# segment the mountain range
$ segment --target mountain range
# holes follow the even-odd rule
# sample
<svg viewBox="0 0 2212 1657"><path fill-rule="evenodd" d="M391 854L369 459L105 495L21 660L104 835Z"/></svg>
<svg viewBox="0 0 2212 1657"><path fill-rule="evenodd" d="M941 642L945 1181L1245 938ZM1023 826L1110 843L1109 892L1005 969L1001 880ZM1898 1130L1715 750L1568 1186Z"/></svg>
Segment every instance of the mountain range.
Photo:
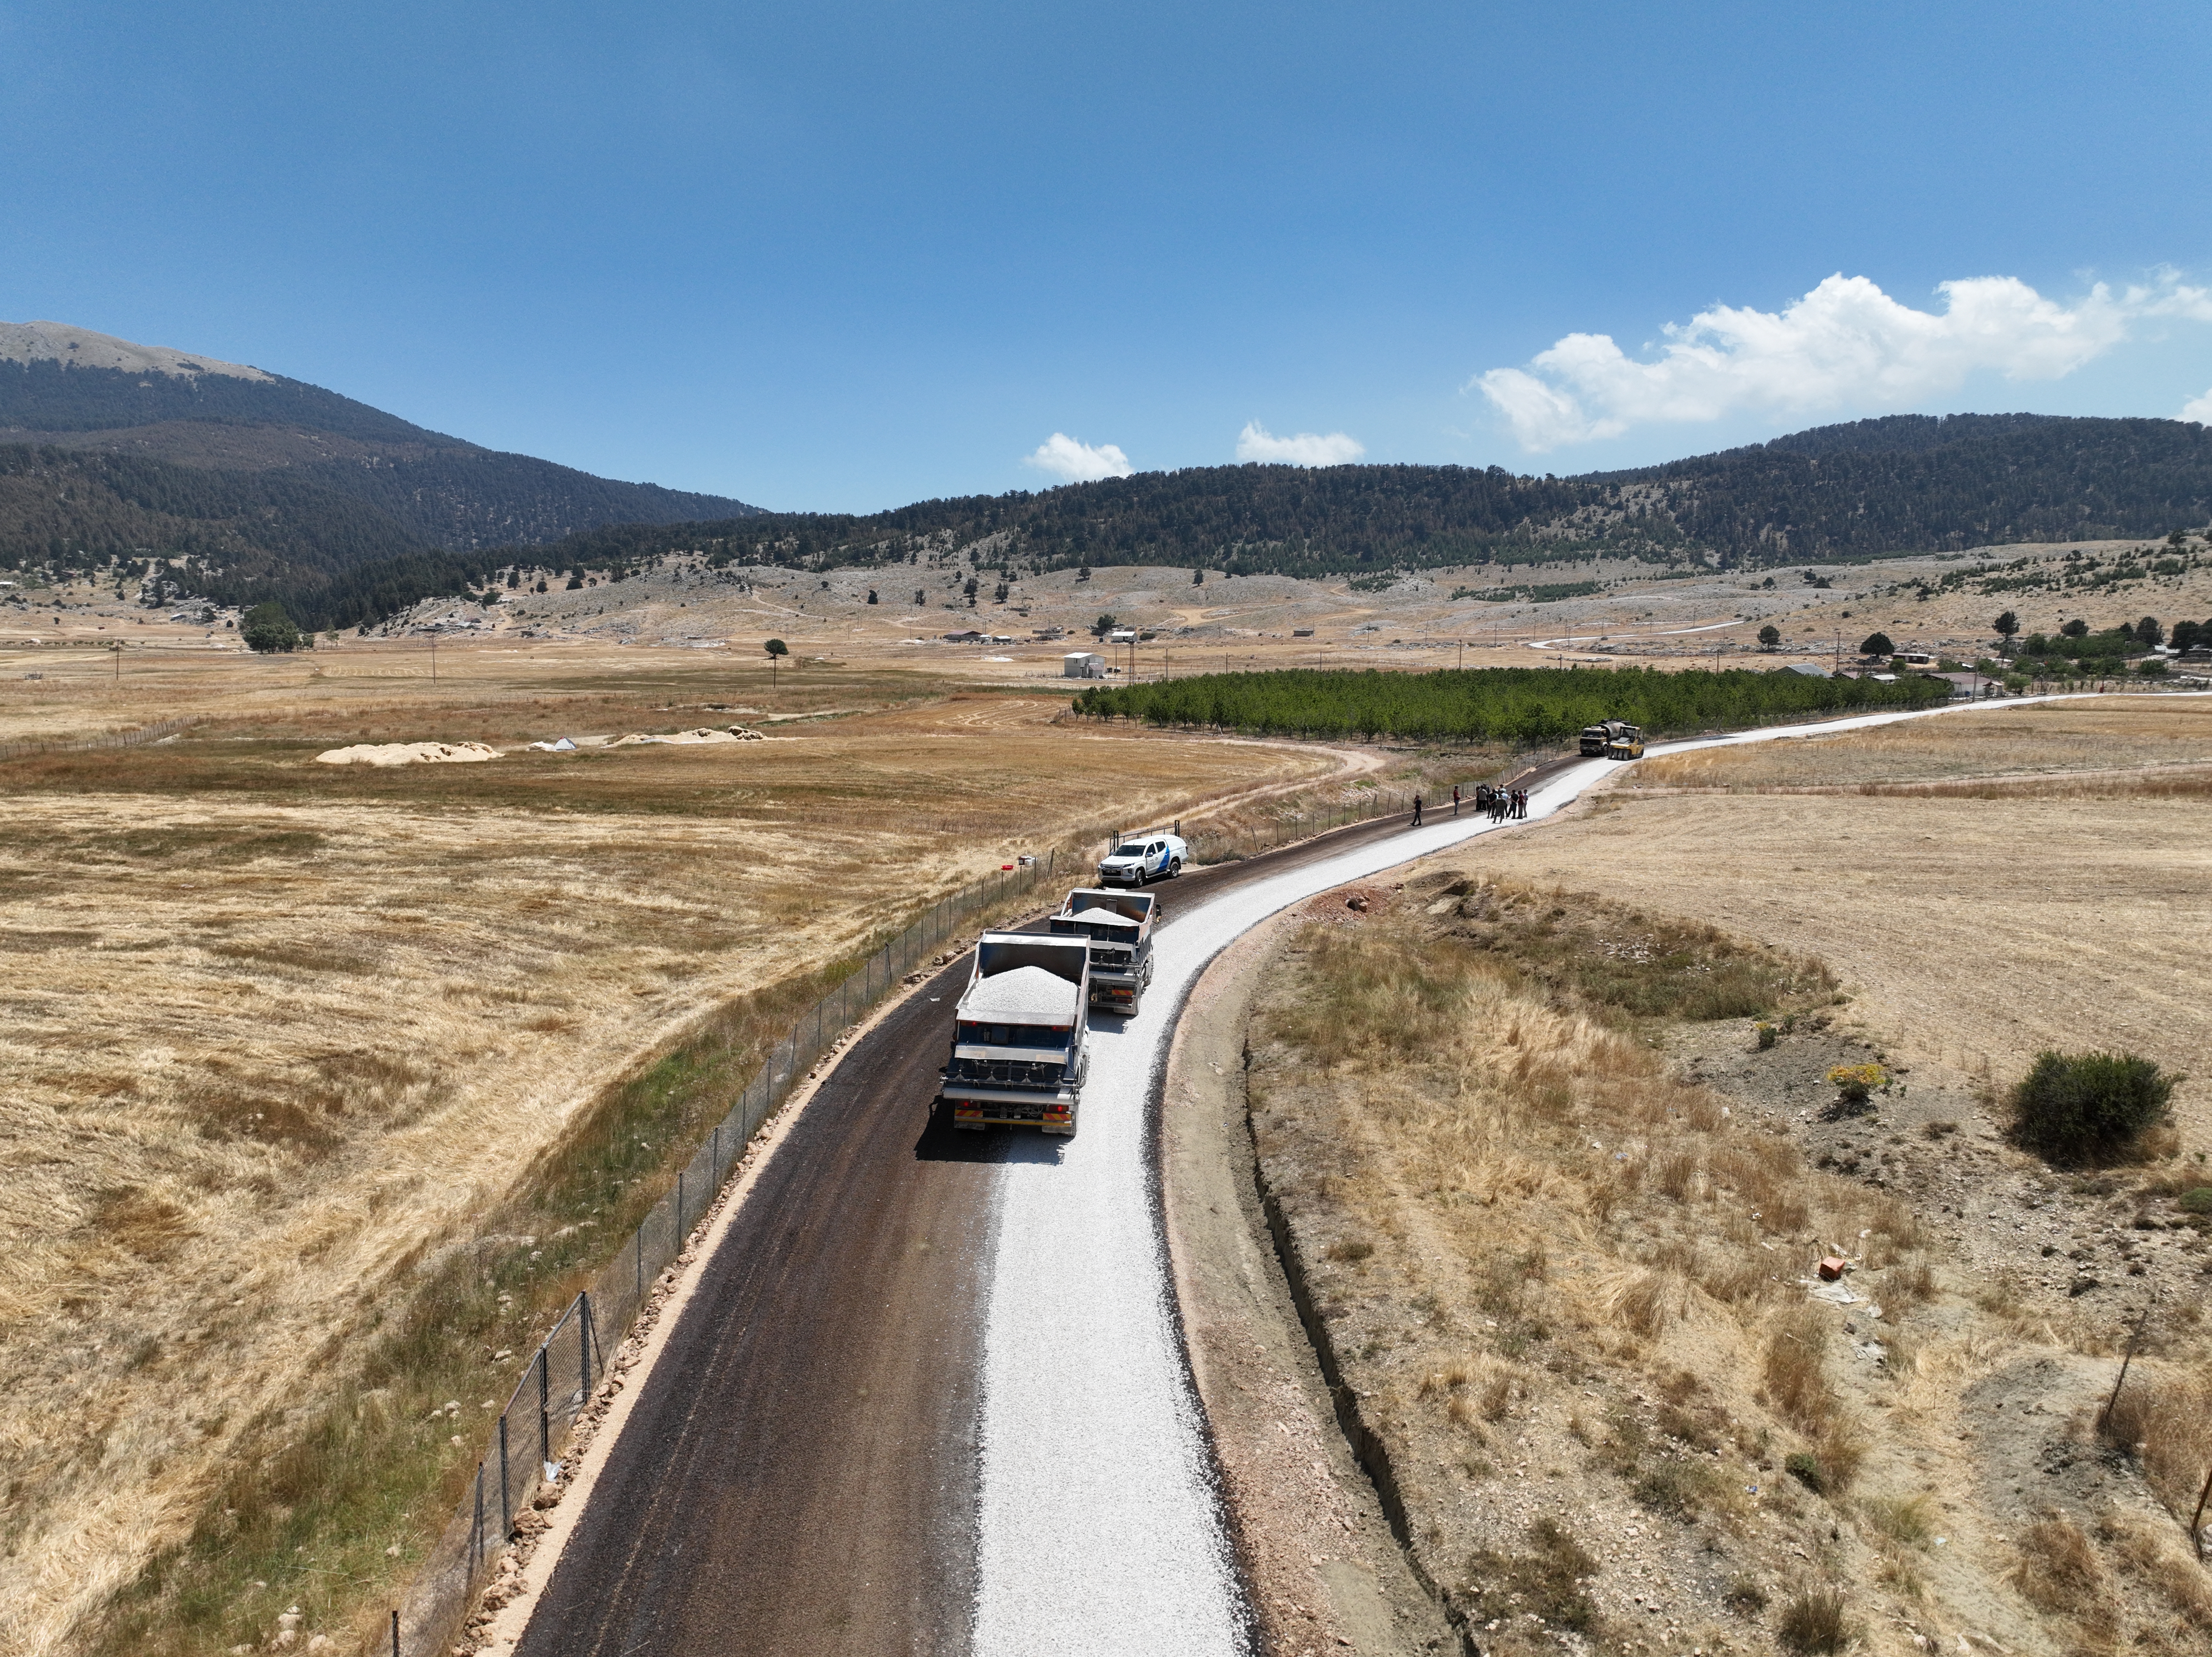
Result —
<svg viewBox="0 0 2212 1657"><path fill-rule="evenodd" d="M118 558L167 559L176 588L224 604L278 598L302 623L319 628L374 622L423 597L463 592L503 569L619 571L674 552L816 568L959 556L984 568L1056 568L1109 562L1377 579L1405 568L1565 561L1599 555L1743 568L2043 542L2154 537L2212 520L2212 432L2191 422L2012 415L1899 416L1826 427L1659 466L1565 477L1449 465L1221 466L1150 473L1032 492L928 501L875 514L767 513L736 501L611 480L438 434L327 390L261 370L49 323L0 325L0 566L87 568Z"/></svg>
<svg viewBox="0 0 2212 1657"><path fill-rule="evenodd" d="M612 480L434 432L323 388L252 367L50 322L0 325L0 563L106 561L110 555L185 555L239 594L282 587L309 610L360 610L346 595L367 566L393 563L424 574L484 548L538 544L609 524L739 519L757 510L733 499Z"/></svg>

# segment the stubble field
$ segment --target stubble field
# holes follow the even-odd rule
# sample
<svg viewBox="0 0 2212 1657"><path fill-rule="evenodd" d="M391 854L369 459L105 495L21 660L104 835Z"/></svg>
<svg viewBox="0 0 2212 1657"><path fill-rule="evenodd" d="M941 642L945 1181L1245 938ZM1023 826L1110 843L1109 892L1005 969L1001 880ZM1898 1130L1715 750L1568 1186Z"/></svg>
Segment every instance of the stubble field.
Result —
<svg viewBox="0 0 2212 1657"><path fill-rule="evenodd" d="M307 663L211 663L204 678L182 666L161 700L204 720L179 737L144 747L34 752L1 768L0 938L8 950L0 1106L0 1314L15 1376L0 1406L0 1650L82 1650L102 1602L208 1520L210 1504L343 1396L376 1333L406 1325L410 1297L614 1091L704 1018L807 982L1015 853L1093 853L1104 829L1334 773L1345 757L1324 750L1065 731L1054 700L957 693L915 674L748 675L738 696L726 669L597 660L522 666L449 652L439 683L369 652ZM318 1557L315 1536L193 1590L256 1601L204 1606L195 1627L158 1595L131 1649L216 1649L297 1599L335 1608L402 1572L444 1511L435 1500L380 1516L343 1561ZM516 750L488 763L380 769L317 764L316 752L356 741L481 740ZM524 739L676 729L740 719L771 733L766 741L548 755L519 750ZM50 680L0 706L0 721L79 732L128 719L52 711ZM289 1499L251 1539L269 1551L302 1525ZM525 1291L506 1338L526 1348L538 1309ZM673 1147L656 1144L634 1159L649 1177Z"/></svg>

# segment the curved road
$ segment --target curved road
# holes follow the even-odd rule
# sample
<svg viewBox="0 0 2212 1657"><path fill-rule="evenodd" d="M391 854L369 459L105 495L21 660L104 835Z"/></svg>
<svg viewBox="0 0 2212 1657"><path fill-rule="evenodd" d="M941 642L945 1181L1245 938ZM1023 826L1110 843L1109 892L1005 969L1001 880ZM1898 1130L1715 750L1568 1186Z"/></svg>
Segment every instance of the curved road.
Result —
<svg viewBox="0 0 2212 1657"><path fill-rule="evenodd" d="M1163 1263L1152 1142L1164 1055L1184 995L1207 961L1252 925L1302 898L1449 847L1490 828L1471 813L1412 829L1402 816L1357 825L1256 859L1196 871L1164 886L1155 983L1136 1019L1097 1018L1079 1136L957 1135L929 1112L966 956L944 969L848 1048L777 1146L704 1263L696 1292L645 1379L522 1636L522 1657L634 1657L707 1651L822 1657L848 1654L1240 1653L1250 1641ZM1617 764L1564 758L1528 776L1532 820L1559 809ZM1656 753L1929 717L1892 713L1654 748Z"/></svg>

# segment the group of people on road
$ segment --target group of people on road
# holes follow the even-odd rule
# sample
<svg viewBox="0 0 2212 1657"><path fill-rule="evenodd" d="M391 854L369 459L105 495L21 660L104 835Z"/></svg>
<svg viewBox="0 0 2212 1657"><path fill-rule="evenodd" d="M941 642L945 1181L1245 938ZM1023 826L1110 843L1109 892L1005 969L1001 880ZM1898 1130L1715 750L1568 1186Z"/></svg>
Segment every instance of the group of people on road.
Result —
<svg viewBox="0 0 2212 1657"><path fill-rule="evenodd" d="M1527 791L1494 788L1487 784L1477 784L1471 803L1476 810L1486 813L1492 822L1527 819L1528 798ZM1458 816L1463 798L1461 788L1455 784L1451 791L1452 816ZM1421 798L1414 796L1412 826L1419 827L1423 817Z"/></svg>

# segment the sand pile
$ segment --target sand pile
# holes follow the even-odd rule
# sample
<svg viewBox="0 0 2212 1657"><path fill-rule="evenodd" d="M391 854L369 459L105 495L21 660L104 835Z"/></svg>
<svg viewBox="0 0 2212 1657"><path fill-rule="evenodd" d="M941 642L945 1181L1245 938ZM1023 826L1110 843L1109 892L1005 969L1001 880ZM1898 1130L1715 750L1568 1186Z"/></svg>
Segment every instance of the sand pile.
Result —
<svg viewBox="0 0 2212 1657"><path fill-rule="evenodd" d="M454 744L421 742L379 744L359 744L325 751L317 756L318 762L331 764L364 764L382 768L416 763L471 762L493 760L500 756L497 750L483 744L468 742Z"/></svg>
<svg viewBox="0 0 2212 1657"><path fill-rule="evenodd" d="M760 732L741 725L734 725L726 730L709 727L700 727L669 735L629 734L616 739L607 746L644 744L687 744L764 740Z"/></svg>

